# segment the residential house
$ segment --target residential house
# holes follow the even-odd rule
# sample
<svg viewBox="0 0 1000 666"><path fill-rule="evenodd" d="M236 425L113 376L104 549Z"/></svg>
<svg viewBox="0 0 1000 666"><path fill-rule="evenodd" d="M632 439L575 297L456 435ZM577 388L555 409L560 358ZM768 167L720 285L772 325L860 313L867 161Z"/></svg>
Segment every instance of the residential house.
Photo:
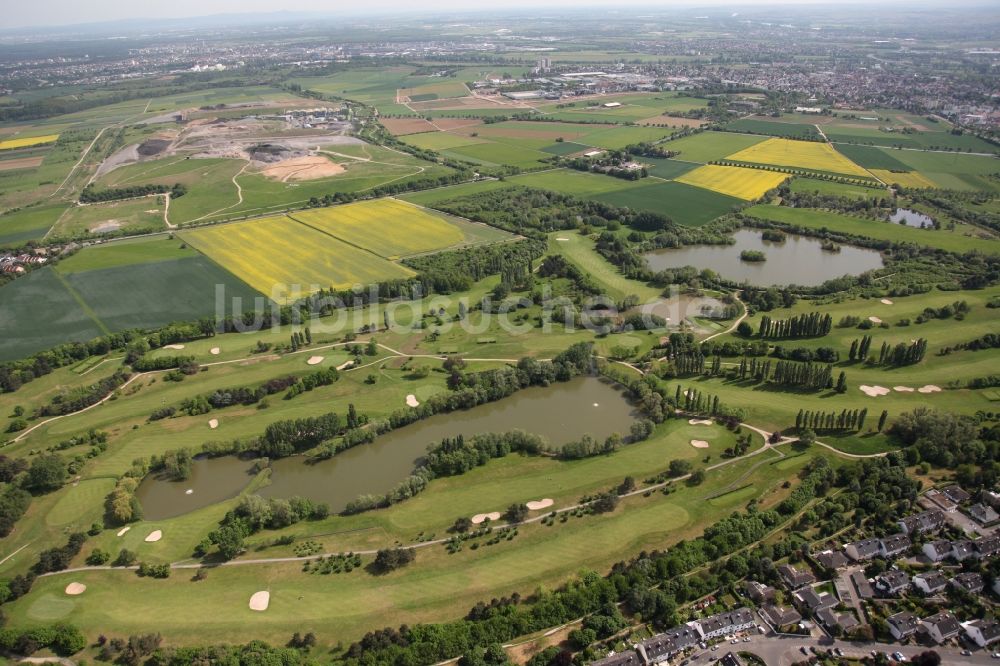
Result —
<svg viewBox="0 0 1000 666"><path fill-rule="evenodd" d="M744 666L744 662L733 652L729 652L722 657L717 663L721 666Z"/></svg>
<svg viewBox="0 0 1000 666"><path fill-rule="evenodd" d="M816 580L812 573L808 571L801 571L790 565L786 564L778 567L778 573L781 578L789 589L795 590L815 582Z"/></svg>
<svg viewBox="0 0 1000 666"><path fill-rule="evenodd" d="M776 592L774 588L757 581L748 580L745 584L745 589L748 597L756 603L762 603L774 600Z"/></svg>
<svg viewBox="0 0 1000 666"><path fill-rule="evenodd" d="M939 529L944 525L945 521L944 512L938 509L933 509L924 512L906 517L898 521L899 528L906 534L931 532Z"/></svg>
<svg viewBox="0 0 1000 666"><path fill-rule="evenodd" d="M777 606L773 604L766 604L760 609L760 613L768 623L775 627L781 627L796 624L801 621L802 617L794 608L783 606Z"/></svg>
<svg viewBox="0 0 1000 666"><path fill-rule="evenodd" d="M986 559L1000 553L1000 535L996 534L992 534L976 538L973 543L978 559Z"/></svg>
<svg viewBox="0 0 1000 666"><path fill-rule="evenodd" d="M864 599L870 599L875 597L875 593L863 571L854 571L850 577L857 591L859 598Z"/></svg>
<svg viewBox="0 0 1000 666"><path fill-rule="evenodd" d="M722 613L690 622L687 625L695 628L703 639L709 639L749 629L756 627L752 613L746 606Z"/></svg>
<svg viewBox="0 0 1000 666"><path fill-rule="evenodd" d="M889 570L875 578L874 587L884 596L894 596L906 590L910 585L910 577L905 573L898 570Z"/></svg>
<svg viewBox="0 0 1000 666"><path fill-rule="evenodd" d="M922 551L925 556L933 562L938 562L943 560L951 555L952 545L950 541L942 539L928 542L923 545Z"/></svg>
<svg viewBox="0 0 1000 666"><path fill-rule="evenodd" d="M925 498L941 509L947 512L953 512L958 508L958 504L941 491L932 488L924 494Z"/></svg>
<svg viewBox="0 0 1000 666"><path fill-rule="evenodd" d="M879 553L880 543L878 539L872 538L846 544L844 550L848 557L855 561L866 561L872 559Z"/></svg>
<svg viewBox="0 0 1000 666"><path fill-rule="evenodd" d="M678 653L697 644L702 639L697 631L691 627L684 625L654 636L639 643L636 647L636 651L643 660L639 663L652 664L657 664L668 660Z"/></svg>
<svg viewBox="0 0 1000 666"><path fill-rule="evenodd" d="M830 608L824 608L816 613L817 620L829 631L836 631L845 632L858 626L860 623L853 613L838 613Z"/></svg>
<svg viewBox="0 0 1000 666"><path fill-rule="evenodd" d="M793 597L797 606L803 611L811 613L815 613L824 608L831 608L837 605L838 601L835 596L829 593L817 593L813 587L807 587L794 592Z"/></svg>
<svg viewBox="0 0 1000 666"><path fill-rule="evenodd" d="M975 547L972 541L968 540L958 540L951 543L952 548L950 556L959 562L976 557Z"/></svg>
<svg viewBox="0 0 1000 666"><path fill-rule="evenodd" d="M603 659L593 662L590 666L642 666L644 662L635 650L629 650L618 653L614 653Z"/></svg>
<svg viewBox="0 0 1000 666"><path fill-rule="evenodd" d="M984 581L980 574L973 572L965 572L954 576L948 583L956 589L963 590L971 594L979 594L984 588Z"/></svg>
<svg viewBox="0 0 1000 666"><path fill-rule="evenodd" d="M839 569L848 565L849 561L843 551L837 550L826 550L814 555L815 561L822 567L833 570Z"/></svg>
<svg viewBox="0 0 1000 666"><path fill-rule="evenodd" d="M982 495L982 499L988 504L993 507L996 508L1000 507L1000 493L993 490L984 491Z"/></svg>
<svg viewBox="0 0 1000 666"><path fill-rule="evenodd" d="M961 627L954 615L946 611L942 611L921 620L920 622L934 642L940 644L945 642L958 635L961 629Z"/></svg>
<svg viewBox="0 0 1000 666"><path fill-rule="evenodd" d="M972 495L959 486L957 485L952 485L941 490L947 497L957 504L963 504L972 499Z"/></svg>
<svg viewBox="0 0 1000 666"><path fill-rule="evenodd" d="M961 624L967 636L976 643L979 647L984 648L1000 640L1000 623L992 619L980 619Z"/></svg>
<svg viewBox="0 0 1000 666"><path fill-rule="evenodd" d="M934 595L943 591L948 586L948 580L939 571L931 571L918 574L912 578L912 582L915 587L926 595Z"/></svg>
<svg viewBox="0 0 1000 666"><path fill-rule="evenodd" d="M907 551L911 545L911 540L906 534L896 534L880 540L879 552L882 557L889 558L893 558Z"/></svg>
<svg viewBox="0 0 1000 666"><path fill-rule="evenodd" d="M977 503L970 506L967 511L968 515L979 524L983 526L989 526L994 524L1000 519L1000 515L991 507L981 503Z"/></svg>
<svg viewBox="0 0 1000 666"><path fill-rule="evenodd" d="M912 612L905 611L889 616L886 620L891 634L897 640L902 640L912 635L916 632L919 625L919 620Z"/></svg>

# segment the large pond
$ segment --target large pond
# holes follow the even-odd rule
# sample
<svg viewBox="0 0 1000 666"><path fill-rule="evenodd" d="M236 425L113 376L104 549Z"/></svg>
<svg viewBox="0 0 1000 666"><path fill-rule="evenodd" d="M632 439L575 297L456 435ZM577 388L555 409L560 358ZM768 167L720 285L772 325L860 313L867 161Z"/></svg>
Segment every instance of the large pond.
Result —
<svg viewBox="0 0 1000 666"><path fill-rule="evenodd" d="M919 212L904 208L897 208L895 212L889 218L891 222L918 228L934 228L934 221L928 216Z"/></svg>
<svg viewBox="0 0 1000 666"><path fill-rule="evenodd" d="M726 279L761 286L787 285L816 286L828 280L846 275L857 275L866 271L884 267L881 256L877 251L845 245L837 252L823 251L821 241L813 238L788 234L784 242L764 241L760 230L742 229L733 234L736 242L731 245L697 245L674 249L663 249L650 252L644 255L651 268L656 271L687 266L693 266L699 269L711 269ZM767 259L763 262L746 262L739 258L744 249L762 251Z"/></svg>
<svg viewBox="0 0 1000 666"><path fill-rule="evenodd" d="M383 494L410 474L429 445L447 437L519 429L545 437L555 447L580 439L586 433L600 441L615 432L626 434L639 415L619 387L596 377L579 377L568 382L525 389L509 398L463 411L437 415L386 434L372 443L343 451L330 459L313 464L298 456L272 461L271 484L259 490L262 496L284 498L299 496L328 503L333 512L341 511L348 502L364 494ZM237 495L250 479L250 462L231 457L196 460L189 479L178 483L149 477L139 486L138 495L146 519L158 520L178 515Z"/></svg>

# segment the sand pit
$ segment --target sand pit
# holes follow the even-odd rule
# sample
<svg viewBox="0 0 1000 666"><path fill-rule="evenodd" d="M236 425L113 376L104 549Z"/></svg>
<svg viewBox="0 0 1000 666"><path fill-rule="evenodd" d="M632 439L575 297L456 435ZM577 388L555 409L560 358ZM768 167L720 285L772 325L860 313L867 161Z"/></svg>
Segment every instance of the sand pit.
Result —
<svg viewBox="0 0 1000 666"><path fill-rule="evenodd" d="M861 385L860 390L867 395L871 397L876 397L888 394L890 392L888 388L880 386L873 386Z"/></svg>
<svg viewBox="0 0 1000 666"><path fill-rule="evenodd" d="M264 611L268 609L270 594L268 591L258 591L252 595L249 601L249 609L255 611Z"/></svg>
<svg viewBox="0 0 1000 666"><path fill-rule="evenodd" d="M926 385L916 390L920 393L927 394L939 392L942 390L939 386L933 385Z"/></svg>
<svg viewBox="0 0 1000 666"><path fill-rule="evenodd" d="M406 402L407 406L412 407L410 408L419 406L419 402L414 394L410 394L406 396Z"/></svg>
<svg viewBox="0 0 1000 666"><path fill-rule="evenodd" d="M164 346L165 349L177 350L181 350L185 348L186 347L182 344L169 344Z"/></svg>
<svg viewBox="0 0 1000 666"><path fill-rule="evenodd" d="M162 538L162 530L155 530L145 537L145 542L149 542L152 543L160 541Z"/></svg>
<svg viewBox="0 0 1000 666"><path fill-rule="evenodd" d="M480 524L487 520L494 521L500 519L502 514L499 512L493 512L489 513L477 514L471 517L471 522L474 524Z"/></svg>
<svg viewBox="0 0 1000 666"><path fill-rule="evenodd" d="M871 316L867 319L874 324L881 324L882 320L878 317L875 316Z"/></svg>
<svg viewBox="0 0 1000 666"><path fill-rule="evenodd" d="M353 360L349 360L337 366L338 371L342 370L347 369L353 366L354 362Z"/></svg>
<svg viewBox="0 0 1000 666"><path fill-rule="evenodd" d="M692 418L687 422L691 425L704 425L708 426L713 425L713 421L708 419L696 419Z"/></svg>
<svg viewBox="0 0 1000 666"><path fill-rule="evenodd" d="M695 447L700 449L709 448L710 444L704 440L696 440L694 439L690 441L691 446Z"/></svg>
<svg viewBox="0 0 1000 666"><path fill-rule="evenodd" d="M193 489L186 489L185 491L185 495L190 495L194 493Z"/></svg>
<svg viewBox="0 0 1000 666"><path fill-rule="evenodd" d="M215 429L217 428L219 424L218 420L213 418L208 421L208 425L211 429Z"/></svg>
<svg viewBox="0 0 1000 666"><path fill-rule="evenodd" d="M87 587L86 585L78 582L72 582L66 586L65 590L65 594L72 596L80 595L86 591Z"/></svg>
<svg viewBox="0 0 1000 666"><path fill-rule="evenodd" d="M311 180L335 176L345 172L345 168L320 155L311 155L284 160L261 168L261 173L268 178L281 182Z"/></svg>
<svg viewBox="0 0 1000 666"><path fill-rule="evenodd" d="M117 532L117 536L120 537L124 536L131 528L131 526L126 526Z"/></svg>
<svg viewBox="0 0 1000 666"><path fill-rule="evenodd" d="M218 355L221 353L221 349L218 347L214 347L210 349L210 354L214 355Z"/></svg>
<svg viewBox="0 0 1000 666"><path fill-rule="evenodd" d="M894 391L903 393L903 392L907 393L912 392L915 390L913 387L903 386L894 386L893 389Z"/></svg>
<svg viewBox="0 0 1000 666"><path fill-rule="evenodd" d="M307 361L307 365L316 365L320 363L324 360L324 356L311 356Z"/></svg>
<svg viewBox="0 0 1000 666"><path fill-rule="evenodd" d="M532 511L544 509L553 505L555 501L550 498L547 498L535 501L530 501L526 503L527 508Z"/></svg>
<svg viewBox="0 0 1000 666"><path fill-rule="evenodd" d="M891 299L885 298L880 300L880 302L885 305L893 305L893 301Z"/></svg>
<svg viewBox="0 0 1000 666"><path fill-rule="evenodd" d="M558 237L554 240L562 242L568 242L569 239L567 238L562 237Z"/></svg>

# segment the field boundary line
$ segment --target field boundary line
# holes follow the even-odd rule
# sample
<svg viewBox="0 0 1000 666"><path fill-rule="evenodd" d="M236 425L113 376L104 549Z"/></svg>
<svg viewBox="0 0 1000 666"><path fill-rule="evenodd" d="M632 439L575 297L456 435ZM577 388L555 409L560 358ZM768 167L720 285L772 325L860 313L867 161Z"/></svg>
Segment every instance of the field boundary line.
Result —
<svg viewBox="0 0 1000 666"><path fill-rule="evenodd" d="M104 335L112 335L111 331L106 326L78 292L69 284L64 275L53 267L53 272L58 280L70 295Z"/></svg>

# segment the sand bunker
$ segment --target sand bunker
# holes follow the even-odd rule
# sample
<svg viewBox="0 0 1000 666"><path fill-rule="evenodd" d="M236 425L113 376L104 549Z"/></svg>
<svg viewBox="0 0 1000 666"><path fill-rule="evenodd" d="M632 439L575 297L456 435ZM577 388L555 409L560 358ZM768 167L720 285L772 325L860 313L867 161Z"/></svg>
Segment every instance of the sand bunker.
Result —
<svg viewBox="0 0 1000 666"><path fill-rule="evenodd" d="M691 425L713 425L713 421L708 419L696 419L692 418L687 422Z"/></svg>
<svg viewBox="0 0 1000 666"><path fill-rule="evenodd" d="M214 347L210 349L210 354L214 355L218 355L221 353L221 349L218 347Z"/></svg>
<svg viewBox="0 0 1000 666"><path fill-rule="evenodd" d="M186 489L185 491L185 495L190 495L194 493L193 489Z"/></svg>
<svg viewBox="0 0 1000 666"><path fill-rule="evenodd" d="M254 611L264 611L268 609L270 594L268 591L258 591L252 595L249 601L249 608Z"/></svg>
<svg viewBox="0 0 1000 666"><path fill-rule="evenodd" d="M502 514L499 512L493 512L489 513L477 514L472 516L471 521L473 524L479 524L483 522L488 519L491 521L494 521L500 519Z"/></svg>
<svg viewBox="0 0 1000 666"><path fill-rule="evenodd" d="M343 370L349 368L354 365L354 361L353 360L349 360L337 366L336 370Z"/></svg>
<svg viewBox="0 0 1000 666"><path fill-rule="evenodd" d="M882 320L879 318L875 316L871 316L867 319L871 322L875 324L881 324Z"/></svg>
<svg viewBox="0 0 1000 666"><path fill-rule="evenodd" d="M893 301L891 299L885 298L880 300L880 302L885 305L893 305Z"/></svg>
<svg viewBox="0 0 1000 666"><path fill-rule="evenodd" d="M317 155L306 156L288 159L262 168L261 173L267 177L281 182L311 180L335 176L345 172L344 167L331 161L325 157Z"/></svg>
<svg viewBox="0 0 1000 666"><path fill-rule="evenodd" d="M117 536L120 537L124 536L131 528L131 526L126 526L117 532Z"/></svg>
<svg viewBox="0 0 1000 666"><path fill-rule="evenodd" d="M316 365L322 362L325 357L321 356L311 356L307 361L307 365Z"/></svg>
<svg viewBox="0 0 1000 666"><path fill-rule="evenodd" d="M65 594L73 596L79 595L85 592L88 586L78 582L72 582L66 586L65 590Z"/></svg>
<svg viewBox="0 0 1000 666"><path fill-rule="evenodd" d="M410 394L406 396L406 402L407 406L411 407L415 407L419 406L419 402L414 394Z"/></svg>
<svg viewBox="0 0 1000 666"><path fill-rule="evenodd" d="M702 440L694 440L690 440L691 447L692 446L700 449L709 448L710 445L709 442Z"/></svg>
<svg viewBox="0 0 1000 666"><path fill-rule="evenodd" d="M543 509L552 506L555 502L550 498L546 498L540 500L527 502L526 505L528 509L533 511Z"/></svg>
<svg viewBox="0 0 1000 666"><path fill-rule="evenodd" d="M160 541L162 538L162 530L155 530L148 535L144 540L151 543Z"/></svg>
<svg viewBox="0 0 1000 666"><path fill-rule="evenodd" d="M169 344L164 346L165 349L180 350L184 349L186 347L182 344Z"/></svg>
<svg viewBox="0 0 1000 666"><path fill-rule="evenodd" d="M938 392L942 390L939 386L933 385L926 385L916 390L920 393L924 394L928 394Z"/></svg>
<svg viewBox="0 0 1000 666"><path fill-rule="evenodd" d="M562 242L566 242L570 239L562 237L558 237L554 240Z"/></svg>
<svg viewBox="0 0 1000 666"><path fill-rule="evenodd" d="M217 428L219 423L218 420L213 418L208 421L208 426L209 424L210 429L215 429Z"/></svg>
<svg viewBox="0 0 1000 666"><path fill-rule="evenodd" d="M903 386L895 386L894 385L893 390L897 392L912 392L915 390L913 387Z"/></svg>
<svg viewBox="0 0 1000 666"><path fill-rule="evenodd" d="M870 397L876 397L888 394L890 392L888 388L880 386L873 386L861 385L860 390Z"/></svg>

